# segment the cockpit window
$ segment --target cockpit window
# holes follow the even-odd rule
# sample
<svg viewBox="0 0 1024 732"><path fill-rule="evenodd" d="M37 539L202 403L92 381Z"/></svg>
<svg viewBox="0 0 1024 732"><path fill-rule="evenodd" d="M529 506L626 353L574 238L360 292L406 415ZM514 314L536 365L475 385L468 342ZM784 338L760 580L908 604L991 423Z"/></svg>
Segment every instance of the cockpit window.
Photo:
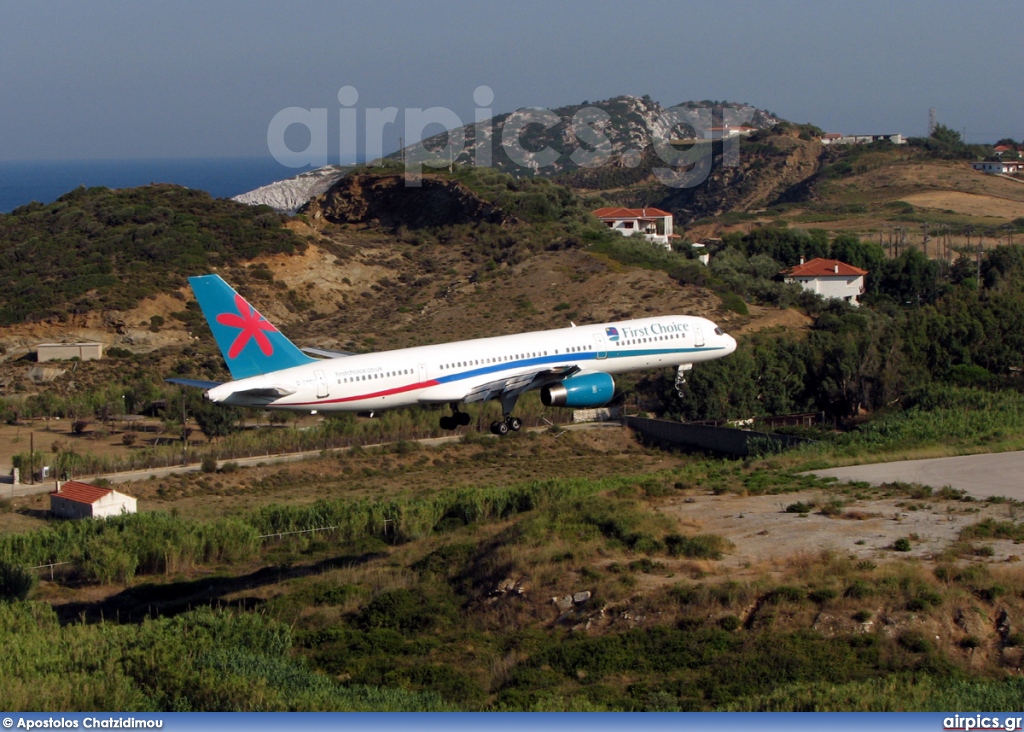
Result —
<svg viewBox="0 0 1024 732"><path fill-rule="evenodd" d="M715 333L718 335L724 335L724 331L719 327L715 327Z"/></svg>

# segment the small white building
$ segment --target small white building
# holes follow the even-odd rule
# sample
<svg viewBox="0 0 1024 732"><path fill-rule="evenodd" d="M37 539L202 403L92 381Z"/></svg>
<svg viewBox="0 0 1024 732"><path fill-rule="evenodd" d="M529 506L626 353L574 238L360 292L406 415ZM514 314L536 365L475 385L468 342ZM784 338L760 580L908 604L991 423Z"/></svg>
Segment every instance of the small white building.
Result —
<svg viewBox="0 0 1024 732"><path fill-rule="evenodd" d="M72 519L89 518L102 518L137 513L137 502L136 498L105 488L101 488L79 481L68 481L63 484L59 483L56 491L50 493L51 513L56 517Z"/></svg>
<svg viewBox="0 0 1024 732"><path fill-rule="evenodd" d="M903 145L907 142L903 137L901 133L885 134L859 135L844 135L840 133L828 133L819 138L821 143L825 145L845 145L868 144L876 142L888 142L895 145Z"/></svg>
<svg viewBox="0 0 1024 732"><path fill-rule="evenodd" d="M1024 173L1024 161L1014 160L1007 160L1005 161L989 161L975 162L971 164L973 169L982 172L992 174L1011 174Z"/></svg>
<svg viewBox="0 0 1024 732"><path fill-rule="evenodd" d="M37 362L43 362L57 360L66 360L77 359L81 361L96 360L102 359L103 343L74 343L70 344L56 343L48 343L37 345Z"/></svg>
<svg viewBox="0 0 1024 732"><path fill-rule="evenodd" d="M868 272L837 260L815 258L783 272L786 282L798 282L804 289L830 299L842 299L855 306L859 305L857 297L865 292L864 277Z"/></svg>
<svg viewBox="0 0 1024 732"><path fill-rule="evenodd" d="M673 217L671 213L655 208L632 209L620 208L603 208L595 210L593 214L610 228L626 236L630 236L637 233L641 234L650 241L661 244L667 249L671 248L670 240L674 238L673 229Z"/></svg>
<svg viewBox="0 0 1024 732"><path fill-rule="evenodd" d="M748 136L757 131L757 128L748 126L731 126L727 125L723 126L712 127L703 129L703 138L711 140L726 139L741 136Z"/></svg>

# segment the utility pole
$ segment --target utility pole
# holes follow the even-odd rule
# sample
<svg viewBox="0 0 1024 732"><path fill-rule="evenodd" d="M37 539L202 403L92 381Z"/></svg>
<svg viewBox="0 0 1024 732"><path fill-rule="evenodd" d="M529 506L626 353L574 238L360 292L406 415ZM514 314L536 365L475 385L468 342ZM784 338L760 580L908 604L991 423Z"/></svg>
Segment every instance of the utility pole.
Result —
<svg viewBox="0 0 1024 732"><path fill-rule="evenodd" d="M976 285L980 290L981 261L982 249L982 240L980 236L977 244L976 267Z"/></svg>
<svg viewBox="0 0 1024 732"><path fill-rule="evenodd" d="M186 409L184 389L181 390L182 418L182 436L183 448L182 465L187 466L187 439L188 435Z"/></svg>

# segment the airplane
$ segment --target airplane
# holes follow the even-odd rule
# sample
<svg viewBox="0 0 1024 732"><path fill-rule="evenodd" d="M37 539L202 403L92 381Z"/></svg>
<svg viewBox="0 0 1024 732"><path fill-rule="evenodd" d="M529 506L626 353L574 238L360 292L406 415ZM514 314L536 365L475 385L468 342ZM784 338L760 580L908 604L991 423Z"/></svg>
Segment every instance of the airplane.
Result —
<svg viewBox="0 0 1024 732"><path fill-rule="evenodd" d="M608 404L615 394L614 374L667 366L677 366L677 385L680 389L686 373L695 364L727 356L736 350L736 340L711 321L697 316L669 315L524 333L361 354L298 348L217 274L189 277L189 282L234 380L221 383L178 378L167 378L167 382L204 389L205 399L226 405L307 412L353 412L368 413L414 405L449 404L453 414L441 417L440 427L449 431L470 424L470 417L459 405L500 398L504 419L492 422L491 432L500 436L521 429L522 421L512 413L521 394L538 388L543 405L593 409Z"/></svg>

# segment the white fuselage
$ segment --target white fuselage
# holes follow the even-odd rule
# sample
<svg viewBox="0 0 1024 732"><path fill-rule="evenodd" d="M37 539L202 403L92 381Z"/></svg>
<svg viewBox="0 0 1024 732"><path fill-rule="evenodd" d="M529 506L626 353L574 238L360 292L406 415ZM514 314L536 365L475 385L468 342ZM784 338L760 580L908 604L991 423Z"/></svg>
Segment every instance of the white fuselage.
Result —
<svg viewBox="0 0 1024 732"><path fill-rule="evenodd" d="M737 342L709 320L694 316L663 316L510 335L334 358L222 384L205 392L212 401L241 406L326 412L337 411L376 411L417 404L461 402L476 388L502 379L543 370L576 366L584 373L601 372L611 374L653 368L694 364L726 356L735 350ZM251 396L260 389L275 390L287 397Z"/></svg>

